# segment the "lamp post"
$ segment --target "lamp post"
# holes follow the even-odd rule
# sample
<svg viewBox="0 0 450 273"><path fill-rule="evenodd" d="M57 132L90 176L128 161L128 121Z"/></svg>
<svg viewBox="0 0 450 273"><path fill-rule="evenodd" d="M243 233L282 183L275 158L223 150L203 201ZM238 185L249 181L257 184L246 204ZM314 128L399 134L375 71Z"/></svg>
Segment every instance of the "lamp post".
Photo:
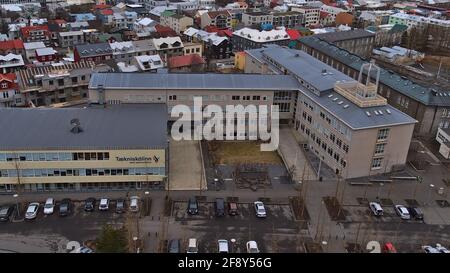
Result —
<svg viewBox="0 0 450 273"><path fill-rule="evenodd" d="M136 237L133 237L134 245L134 249L137 254L137 243L138 237L134 236Z"/></svg>
<svg viewBox="0 0 450 273"><path fill-rule="evenodd" d="M235 246L236 241L237 240L233 238L229 241L231 241L231 252L234 253L235 253L234 244Z"/></svg>
<svg viewBox="0 0 450 273"><path fill-rule="evenodd" d="M16 205L17 217L20 217L19 206L18 198L19 196L18 194L14 194L13 196L16 201Z"/></svg>
<svg viewBox="0 0 450 273"><path fill-rule="evenodd" d="M435 186L434 184L430 184L429 187L430 185L429 189L427 203L427 205L429 205L431 200L431 193L433 189Z"/></svg>
<svg viewBox="0 0 450 273"><path fill-rule="evenodd" d="M327 252L328 250L327 245L328 247L328 242L326 241L322 241L323 248L324 252Z"/></svg>

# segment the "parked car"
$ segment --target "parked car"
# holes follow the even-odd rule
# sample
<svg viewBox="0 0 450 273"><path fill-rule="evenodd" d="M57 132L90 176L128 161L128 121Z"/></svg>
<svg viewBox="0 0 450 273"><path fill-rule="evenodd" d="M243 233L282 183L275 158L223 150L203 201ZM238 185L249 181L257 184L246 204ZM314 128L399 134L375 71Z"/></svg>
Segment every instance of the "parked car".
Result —
<svg viewBox="0 0 450 273"><path fill-rule="evenodd" d="M256 216L262 218L266 217L266 212L265 207L263 203L264 202L259 201L255 201L257 202L254 202L254 206L256 214Z"/></svg>
<svg viewBox="0 0 450 273"><path fill-rule="evenodd" d="M38 213L39 207L40 204L36 202L33 202L29 204L27 210L25 214L25 219L31 220L36 218Z"/></svg>
<svg viewBox="0 0 450 273"><path fill-rule="evenodd" d="M221 253L229 253L229 248L228 241L224 239L220 239L219 241L218 239L218 252Z"/></svg>
<svg viewBox="0 0 450 273"><path fill-rule="evenodd" d="M408 210L410 214L411 218L415 218L417 220L423 220L424 218L423 212L418 208L416 207L409 207Z"/></svg>
<svg viewBox="0 0 450 273"><path fill-rule="evenodd" d="M383 210L380 204L376 202L370 202L369 205L369 207L374 215L377 216L382 216L383 214Z"/></svg>
<svg viewBox="0 0 450 273"><path fill-rule="evenodd" d="M131 196L130 199L130 211L134 212L138 212L139 210L139 197L137 196Z"/></svg>
<svg viewBox="0 0 450 273"><path fill-rule="evenodd" d="M436 244L436 249L441 253L450 253L450 251L446 248L444 247L440 244Z"/></svg>
<svg viewBox="0 0 450 273"><path fill-rule="evenodd" d="M172 239L174 240L170 240L168 246L168 253L180 253L180 240L178 239Z"/></svg>
<svg viewBox="0 0 450 273"><path fill-rule="evenodd" d="M44 205L44 209L43 211L45 215L48 215L53 214L54 210L55 202L53 198L48 198L45 203Z"/></svg>
<svg viewBox="0 0 450 273"><path fill-rule="evenodd" d="M256 241L249 241L246 243L247 253L258 253L260 252L257 245Z"/></svg>
<svg viewBox="0 0 450 273"><path fill-rule="evenodd" d="M426 253L440 253L440 251L435 248L431 246L422 246L423 251Z"/></svg>
<svg viewBox="0 0 450 273"><path fill-rule="evenodd" d="M62 200L59 206L59 215L62 216L67 216L71 213L72 209L72 203L70 199L67 198Z"/></svg>
<svg viewBox="0 0 450 273"><path fill-rule="evenodd" d="M409 220L411 218L408 210L405 206L401 205L395 205L395 210L397 214L401 217L401 219L405 220Z"/></svg>
<svg viewBox="0 0 450 273"><path fill-rule="evenodd" d="M99 206L99 210L101 211L105 211L109 210L109 199L105 198L102 198L100 201Z"/></svg>
<svg viewBox="0 0 450 273"><path fill-rule="evenodd" d="M233 216L238 215L238 207L236 202L229 202L228 205L228 214Z"/></svg>
<svg viewBox="0 0 450 273"><path fill-rule="evenodd" d="M14 210L14 206L10 205L2 205L4 206L0 207L0 222L5 222L9 221L11 215Z"/></svg>
<svg viewBox="0 0 450 273"><path fill-rule="evenodd" d="M88 212L91 212L95 210L95 200L96 202L95 198L91 198L93 197L86 199L85 202L84 210Z"/></svg>
<svg viewBox="0 0 450 273"><path fill-rule="evenodd" d="M217 198L215 204L215 206L216 216L220 217L225 216L225 202L223 198Z"/></svg>
<svg viewBox="0 0 450 273"><path fill-rule="evenodd" d="M191 197L189 200L188 205L188 213L192 215L194 215L198 214L198 203L195 197Z"/></svg>
<svg viewBox="0 0 450 273"><path fill-rule="evenodd" d="M390 242L388 242L384 244L383 248L383 252L386 253L397 253L397 251L393 244Z"/></svg>
<svg viewBox="0 0 450 273"><path fill-rule="evenodd" d="M197 239L193 238L191 238L188 240L188 244L187 253L198 253L198 246Z"/></svg>
<svg viewBox="0 0 450 273"><path fill-rule="evenodd" d="M116 213L121 213L125 212L125 200L123 199L118 199L116 202Z"/></svg>

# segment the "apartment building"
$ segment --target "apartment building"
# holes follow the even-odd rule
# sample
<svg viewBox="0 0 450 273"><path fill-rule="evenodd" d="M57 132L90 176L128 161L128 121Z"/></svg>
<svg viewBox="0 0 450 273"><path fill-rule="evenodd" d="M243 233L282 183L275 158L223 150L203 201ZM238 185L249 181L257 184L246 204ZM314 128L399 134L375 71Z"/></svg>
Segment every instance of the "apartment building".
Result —
<svg viewBox="0 0 450 273"><path fill-rule="evenodd" d="M79 61L81 62L62 64L56 64L44 66L33 67L17 72L17 79L20 92L24 95L27 102L31 102L37 106L43 106L58 103L82 99L87 97L87 88L91 74L96 68L94 62L88 61Z"/></svg>
<svg viewBox="0 0 450 273"><path fill-rule="evenodd" d="M246 12L242 14L242 22L246 27L253 26L260 26L266 24L272 24L273 20L273 16L271 13L265 12Z"/></svg>
<svg viewBox="0 0 450 273"><path fill-rule="evenodd" d="M230 12L226 10L222 10L218 11L211 11L203 13L200 18L201 18L201 27L202 29L206 27L207 26L215 26L218 28L231 28L232 26L232 16Z"/></svg>
<svg viewBox="0 0 450 273"><path fill-rule="evenodd" d="M395 13L397 14L390 15L389 18L389 24L399 24L408 26L408 28L415 27L424 27L428 25L430 25L441 26L445 28L450 29L450 20L445 20L428 17L421 16L402 13Z"/></svg>
<svg viewBox="0 0 450 273"><path fill-rule="evenodd" d="M298 92L280 95L288 100L291 105L287 107L279 107L294 116L291 119L295 128L308 142L308 148L314 152L318 158L338 173L347 178L358 177L388 172L397 167L405 164L411 138L416 120L387 104L387 100L377 94L378 82L364 79L362 71L378 74L379 68L371 64L363 67L357 81L301 51L272 45L265 48L246 51L245 72L250 73L277 74L290 75L296 79L299 85Z"/></svg>
<svg viewBox="0 0 450 273"><path fill-rule="evenodd" d="M323 12L325 12L330 15L333 21L335 20L337 15L342 12L346 12L347 11L341 8L335 7L333 6L323 5L320 7L320 11Z"/></svg>
<svg viewBox="0 0 450 273"><path fill-rule="evenodd" d="M106 60L112 59L113 54L112 51L110 44L105 42L106 43L101 43L89 44L79 45L75 46L74 53L74 58L75 62L85 61L89 61L100 62Z"/></svg>
<svg viewBox="0 0 450 273"><path fill-rule="evenodd" d="M284 30L280 29L275 29L268 31L261 31L254 29L247 28L243 28L234 32L232 37L233 51L240 51L249 49L260 48L264 45L269 44L275 44L287 46L290 40L288 33Z"/></svg>
<svg viewBox="0 0 450 273"><path fill-rule="evenodd" d="M183 50L184 46L182 41L181 41L180 37L165 37L167 38L162 38L152 39L152 42L156 50L156 53L160 55L162 60L165 62L171 57L175 56L179 56L183 55Z"/></svg>
<svg viewBox="0 0 450 273"><path fill-rule="evenodd" d="M318 25L319 24L320 16L320 9L319 7L305 6L300 6L298 7L292 7L292 9L290 10L303 14L303 20L306 27Z"/></svg>
<svg viewBox="0 0 450 273"><path fill-rule="evenodd" d="M194 24L194 20L190 17L185 16L180 14L177 14L171 11L166 11L161 14L160 19L160 24L164 26L170 27L172 29L178 34L180 34L188 28Z"/></svg>
<svg viewBox="0 0 450 273"><path fill-rule="evenodd" d="M37 25L35 26L28 26L20 28L20 32L23 42L43 42L47 45L49 45L51 41L51 35L47 25Z"/></svg>
<svg viewBox="0 0 450 273"><path fill-rule="evenodd" d="M23 96L20 94L17 83L16 76L14 73L9 73L5 74L0 74L0 108L4 107L8 107L23 106L24 104Z"/></svg>
<svg viewBox="0 0 450 273"><path fill-rule="evenodd" d="M303 14L295 11L290 11L288 12L276 12L272 13L273 20L272 25L275 27L279 27L294 28L299 26L304 25L304 18Z"/></svg>
<svg viewBox="0 0 450 273"><path fill-rule="evenodd" d="M350 52L365 58L369 58L371 56L373 48L375 41L375 34L371 32L365 30L359 29L355 29L351 30L331 32L314 35L316 37L320 39L334 44L339 47L349 51Z"/></svg>
<svg viewBox="0 0 450 273"><path fill-rule="evenodd" d="M11 73L21 69L25 66L22 56L10 53L6 55L0 55L0 73L4 74L9 73Z"/></svg>
<svg viewBox="0 0 450 273"><path fill-rule="evenodd" d="M388 103L417 120L418 122L415 127L414 134L419 136L428 137L434 137L439 127L445 129L450 127L450 92L426 86L391 71L385 69L381 69L379 83L378 93L387 99ZM299 48L306 52L315 58L324 62L356 80L363 64L367 63L368 61L348 52L349 51L340 48L335 45L319 39L313 36L300 38Z"/></svg>
<svg viewBox="0 0 450 273"><path fill-rule="evenodd" d="M167 114L164 104L153 105L110 105L106 108L92 106L81 108L0 108L0 126L9 133L0 135L0 193L13 192L80 191L117 190L164 189L168 168Z"/></svg>
<svg viewBox="0 0 450 273"><path fill-rule="evenodd" d="M71 47L85 43L85 37L84 32L80 30L81 31L78 31L58 32L58 38L59 46L64 48Z"/></svg>

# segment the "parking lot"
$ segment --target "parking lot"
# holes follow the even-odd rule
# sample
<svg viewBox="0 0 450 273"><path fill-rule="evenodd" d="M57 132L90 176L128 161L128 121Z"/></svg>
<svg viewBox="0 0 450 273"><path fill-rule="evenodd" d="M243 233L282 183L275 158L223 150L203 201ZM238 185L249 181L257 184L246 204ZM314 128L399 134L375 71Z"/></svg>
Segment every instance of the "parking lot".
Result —
<svg viewBox="0 0 450 273"><path fill-rule="evenodd" d="M267 218L260 218L256 217L253 203L238 203L238 208L239 214L235 216L226 215L222 217L215 217L215 210L213 202L199 202L199 214L190 216L187 212L188 202L178 201L173 203L172 215L176 223L169 228L169 239L181 239L184 244L181 249L185 249L188 238L197 238L199 246L199 252L204 253L212 253L217 252L217 240L222 239L228 240L230 247L230 252L241 253L246 252L246 242L252 240L256 241L261 252L304 252L303 242L305 234L307 236L307 225L305 222L295 221L291 208L288 204L279 204L265 203L265 207L267 214ZM181 235L180 230L176 226L181 227Z"/></svg>
<svg viewBox="0 0 450 273"><path fill-rule="evenodd" d="M36 218L32 220L24 220L23 217L26 210L26 206L22 208L20 220L12 218L18 213L14 211L9 221L0 223L0 250L8 251L27 252L66 252L66 244L70 241L76 241L81 243L87 240L94 240L98 235L104 225L109 224L119 228L125 223L126 215L114 213L115 207L115 203L111 200L108 211L98 211L98 199L96 205L94 212L84 212L84 201L80 201L72 202L73 207L71 213L67 216L63 217L59 216L59 203L57 202L52 215L45 215L43 212L43 203L40 203L39 211Z"/></svg>

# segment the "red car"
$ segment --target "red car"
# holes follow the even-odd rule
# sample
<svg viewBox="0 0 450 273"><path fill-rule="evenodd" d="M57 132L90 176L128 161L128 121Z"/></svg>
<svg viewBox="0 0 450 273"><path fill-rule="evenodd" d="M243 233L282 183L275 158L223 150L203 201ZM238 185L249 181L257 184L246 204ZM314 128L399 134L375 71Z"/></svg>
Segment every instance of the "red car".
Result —
<svg viewBox="0 0 450 273"><path fill-rule="evenodd" d="M389 242L388 242L384 244L383 251L385 253L397 253L397 251L393 244Z"/></svg>

